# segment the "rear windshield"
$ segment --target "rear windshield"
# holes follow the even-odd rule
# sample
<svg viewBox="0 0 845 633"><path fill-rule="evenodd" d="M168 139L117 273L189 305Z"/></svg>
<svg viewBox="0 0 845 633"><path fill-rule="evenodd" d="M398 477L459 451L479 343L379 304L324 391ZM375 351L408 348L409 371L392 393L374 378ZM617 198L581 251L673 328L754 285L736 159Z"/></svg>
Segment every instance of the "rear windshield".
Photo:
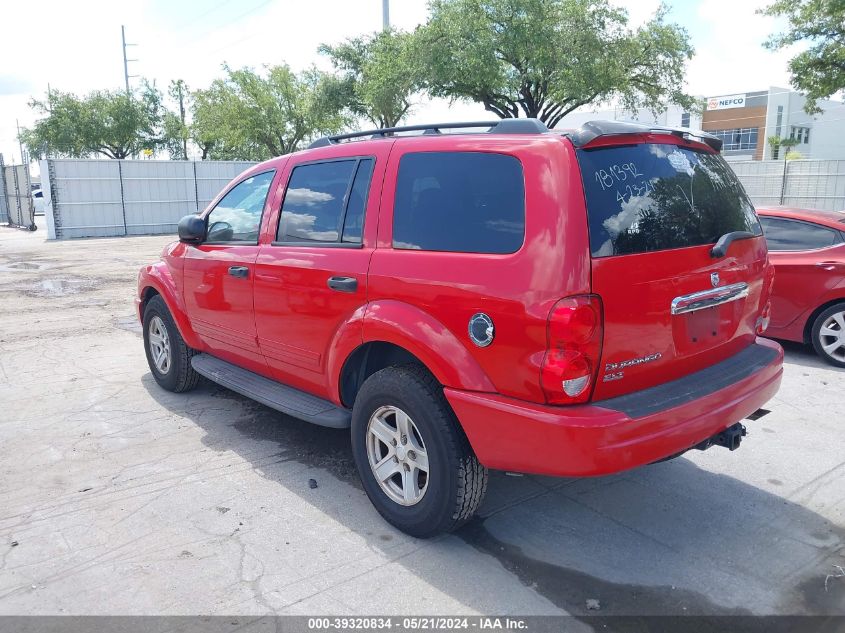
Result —
<svg viewBox="0 0 845 633"><path fill-rule="evenodd" d="M578 150L589 220L591 250L594 257L630 254L702 245L714 243L724 234L735 231L748 231L761 236L762 231L752 204L733 171L720 155L697 151L669 144L638 144L625 146Z"/></svg>

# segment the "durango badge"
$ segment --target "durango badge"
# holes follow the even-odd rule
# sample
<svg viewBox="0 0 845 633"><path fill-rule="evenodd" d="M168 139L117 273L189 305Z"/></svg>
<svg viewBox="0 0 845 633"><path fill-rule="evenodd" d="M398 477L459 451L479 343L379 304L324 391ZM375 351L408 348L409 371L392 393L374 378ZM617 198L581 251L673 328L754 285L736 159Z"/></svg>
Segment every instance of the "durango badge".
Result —
<svg viewBox="0 0 845 633"><path fill-rule="evenodd" d="M714 288L718 286L720 282L720 277L718 272L712 272L710 275L711 284Z"/></svg>
<svg viewBox="0 0 845 633"><path fill-rule="evenodd" d="M480 312L473 315L469 321L468 330L469 336L473 343L480 347L487 347L493 342L494 336L494 325L492 319L485 313Z"/></svg>

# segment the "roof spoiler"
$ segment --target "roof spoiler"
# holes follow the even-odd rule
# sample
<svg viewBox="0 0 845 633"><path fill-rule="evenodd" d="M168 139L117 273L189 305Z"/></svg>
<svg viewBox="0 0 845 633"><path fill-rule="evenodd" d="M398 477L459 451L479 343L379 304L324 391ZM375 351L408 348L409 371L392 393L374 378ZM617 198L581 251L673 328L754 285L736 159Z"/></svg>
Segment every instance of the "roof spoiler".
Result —
<svg viewBox="0 0 845 633"><path fill-rule="evenodd" d="M715 151L720 152L723 144L721 139L704 131L685 128L677 128L662 126L647 125L638 123L618 121L597 120L587 122L580 128L565 134L576 147L581 147L600 137L630 134L659 133L671 134L686 139L696 140L707 145Z"/></svg>

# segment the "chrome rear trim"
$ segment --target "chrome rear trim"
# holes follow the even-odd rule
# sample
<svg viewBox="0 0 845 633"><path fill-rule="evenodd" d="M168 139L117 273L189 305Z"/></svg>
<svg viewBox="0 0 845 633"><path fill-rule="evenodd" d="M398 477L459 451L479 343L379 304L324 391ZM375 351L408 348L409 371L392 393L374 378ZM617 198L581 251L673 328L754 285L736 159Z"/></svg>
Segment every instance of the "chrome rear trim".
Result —
<svg viewBox="0 0 845 633"><path fill-rule="evenodd" d="M742 282L721 287L680 296L673 299L671 305L671 315L678 315L712 307L730 302L746 297L749 291L747 283Z"/></svg>

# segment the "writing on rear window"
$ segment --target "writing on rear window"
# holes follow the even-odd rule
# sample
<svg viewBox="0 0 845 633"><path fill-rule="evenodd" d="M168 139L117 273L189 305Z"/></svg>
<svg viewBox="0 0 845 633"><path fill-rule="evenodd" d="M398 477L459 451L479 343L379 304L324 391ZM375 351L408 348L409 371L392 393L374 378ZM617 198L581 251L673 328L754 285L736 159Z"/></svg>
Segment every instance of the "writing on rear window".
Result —
<svg viewBox="0 0 845 633"><path fill-rule="evenodd" d="M602 189L609 189L624 181L628 180L629 176L633 179L639 178L644 175L637 170L635 163L631 162L627 163L610 165L607 169L600 169L595 172L595 179L601 185Z"/></svg>
<svg viewBox="0 0 845 633"><path fill-rule="evenodd" d="M640 144L577 151L582 174L589 222L591 250L594 257L629 254L702 245L714 243L724 234L734 231L748 231L759 236L762 232L752 204L732 170L720 155L669 144Z"/></svg>

